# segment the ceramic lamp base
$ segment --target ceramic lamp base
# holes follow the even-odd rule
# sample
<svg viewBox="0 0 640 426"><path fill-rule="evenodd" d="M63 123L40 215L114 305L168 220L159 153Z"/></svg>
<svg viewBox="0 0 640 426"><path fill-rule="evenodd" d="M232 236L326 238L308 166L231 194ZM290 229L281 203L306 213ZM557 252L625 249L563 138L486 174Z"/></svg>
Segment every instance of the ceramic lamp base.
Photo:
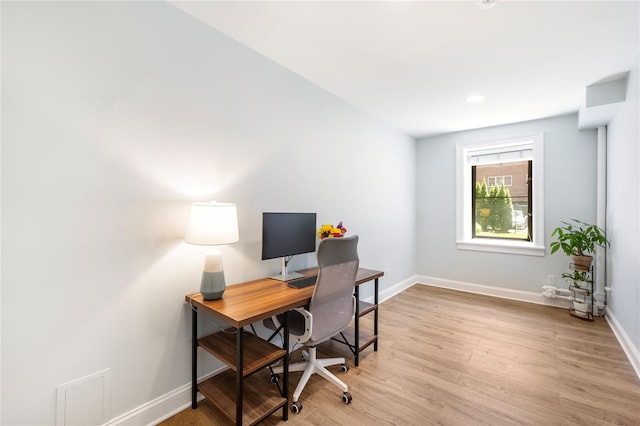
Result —
<svg viewBox="0 0 640 426"><path fill-rule="evenodd" d="M203 296L204 300L216 300L221 298L226 288L225 284L224 271L212 272L208 272L204 271L202 275L202 279L201 284L200 291Z"/></svg>

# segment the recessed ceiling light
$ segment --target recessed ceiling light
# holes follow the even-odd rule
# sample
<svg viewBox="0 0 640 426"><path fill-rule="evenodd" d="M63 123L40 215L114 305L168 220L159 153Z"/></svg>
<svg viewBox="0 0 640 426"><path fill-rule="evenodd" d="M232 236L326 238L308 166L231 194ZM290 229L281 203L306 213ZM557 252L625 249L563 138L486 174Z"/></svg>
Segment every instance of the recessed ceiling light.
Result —
<svg viewBox="0 0 640 426"><path fill-rule="evenodd" d="M472 95L468 97L466 101L468 103L478 103L483 101L484 100L484 96L480 95Z"/></svg>
<svg viewBox="0 0 640 426"><path fill-rule="evenodd" d="M476 4L479 5L477 6L483 9L489 9L495 6L497 0L476 0Z"/></svg>

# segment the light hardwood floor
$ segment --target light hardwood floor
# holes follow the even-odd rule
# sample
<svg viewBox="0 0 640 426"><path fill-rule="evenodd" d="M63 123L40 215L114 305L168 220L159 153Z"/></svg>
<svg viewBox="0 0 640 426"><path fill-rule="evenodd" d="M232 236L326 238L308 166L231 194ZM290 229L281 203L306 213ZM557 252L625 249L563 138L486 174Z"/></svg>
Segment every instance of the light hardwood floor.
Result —
<svg viewBox="0 0 640 426"><path fill-rule="evenodd" d="M313 377L300 398L304 409L297 415L290 413L288 423L281 422L281 410L264 420L264 424L321 425L640 425L640 382L604 318L597 318L591 322L572 317L566 310L419 285L418 284L380 305L380 340L378 353L369 348L363 352L359 367L352 367L346 374L338 373L338 367L331 367L350 387L353 400L348 406L340 401L340 391L321 378ZM231 425L203 401L197 410L188 409L163 422L162 426L191 425ZM348 355L344 347L330 341L317 350L321 356ZM301 373L291 373L291 392ZM371 325L365 319L363 327Z"/></svg>

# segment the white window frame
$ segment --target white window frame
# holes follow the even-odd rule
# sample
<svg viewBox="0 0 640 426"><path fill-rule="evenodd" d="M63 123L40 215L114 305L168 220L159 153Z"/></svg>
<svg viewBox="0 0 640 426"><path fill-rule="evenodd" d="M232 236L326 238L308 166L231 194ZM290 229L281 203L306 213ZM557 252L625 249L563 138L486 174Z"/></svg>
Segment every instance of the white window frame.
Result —
<svg viewBox="0 0 640 426"><path fill-rule="evenodd" d="M498 138L488 141L463 143L456 145L456 180L457 202L456 208L457 218L457 248L461 250L468 250L536 256L545 256L544 225L544 132L534 134L528 134L507 138ZM533 230L532 241L472 238L472 204L471 165L467 160L469 152L476 150L494 147L505 147L521 144L527 141L533 141L533 162L532 166L533 180L532 184L533 210Z"/></svg>

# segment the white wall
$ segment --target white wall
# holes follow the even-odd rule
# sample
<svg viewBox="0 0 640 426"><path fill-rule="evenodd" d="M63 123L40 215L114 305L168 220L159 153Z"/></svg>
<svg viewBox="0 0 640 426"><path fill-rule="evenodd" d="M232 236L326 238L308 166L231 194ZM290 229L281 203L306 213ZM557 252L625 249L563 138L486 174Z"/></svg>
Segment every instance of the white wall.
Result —
<svg viewBox="0 0 640 426"><path fill-rule="evenodd" d="M607 255L607 284L612 289L608 302L608 314L616 319L626 337L635 348L626 348L635 351L636 362L640 362L640 198L640 172L638 166L640 162L640 120L639 96L640 92L638 59L630 73L626 99L607 127L607 233L612 245ZM640 375L640 363L635 367Z"/></svg>
<svg viewBox="0 0 640 426"><path fill-rule="evenodd" d="M506 138L540 132L544 132L545 237L544 246L549 247L551 231L563 220L577 218L593 224L596 219L596 131L577 131L577 116L572 114L558 117L443 135L419 140L417 152L418 163L417 206L417 273L431 279L494 287L519 292L540 293L549 273L555 275L557 284L561 284L560 275L568 269L568 258L562 254L549 255L548 249L544 257L457 250L456 245L456 144ZM535 300L523 295L524 300Z"/></svg>
<svg viewBox="0 0 640 426"><path fill-rule="evenodd" d="M111 418L116 417L190 382L190 316L183 295L198 290L204 248L182 242L189 202L215 199L238 204L240 242L223 248L227 283L236 283L278 271L278 261L260 261L261 211L317 211L319 223L343 221L351 234L360 234L361 266L384 270L382 289L413 276L415 264L415 144L412 139L380 123L333 96L163 2L2 2L2 417L0 423L15 425L53 425L55 418L55 390L58 385L109 367L112 371ZM313 265L313 256L302 256L294 266ZM217 364L204 364L201 374Z"/></svg>

